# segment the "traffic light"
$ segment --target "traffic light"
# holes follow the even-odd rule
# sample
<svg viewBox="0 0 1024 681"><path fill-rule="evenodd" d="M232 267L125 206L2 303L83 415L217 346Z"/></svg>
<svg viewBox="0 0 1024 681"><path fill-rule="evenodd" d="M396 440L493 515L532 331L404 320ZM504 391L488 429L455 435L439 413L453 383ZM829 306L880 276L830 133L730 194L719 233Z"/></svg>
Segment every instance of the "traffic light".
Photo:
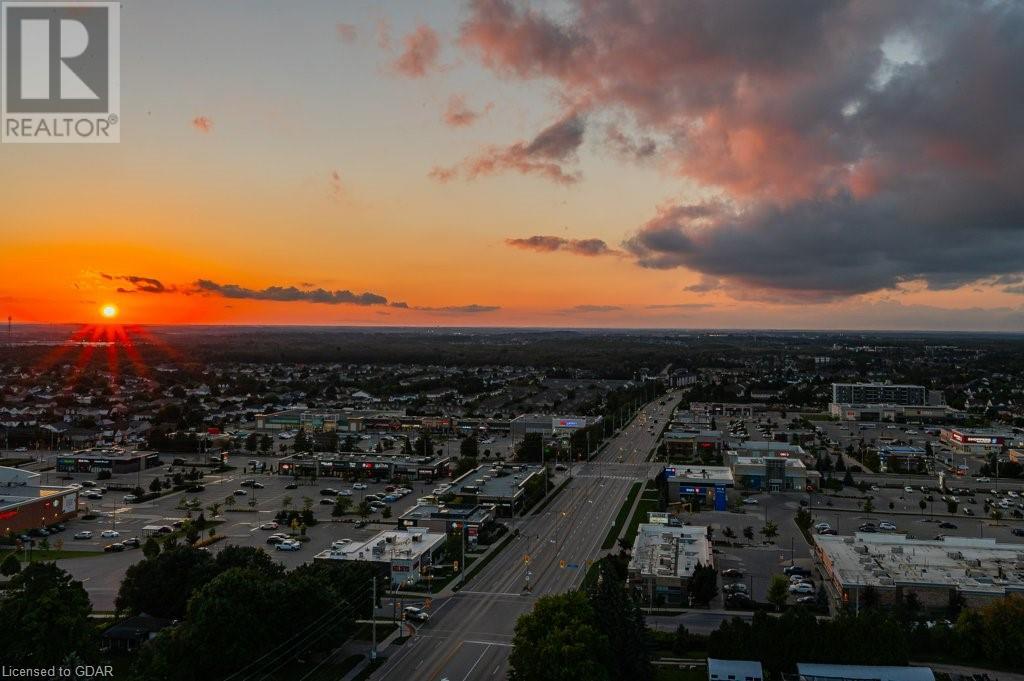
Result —
<svg viewBox="0 0 1024 681"><path fill-rule="evenodd" d="M524 554L523 561L524 565L528 565L529 564L531 559L529 554Z"/></svg>
<svg viewBox="0 0 1024 681"><path fill-rule="evenodd" d="M459 561L455 560L457 561L453 561L453 572L457 573L459 570Z"/></svg>
<svg viewBox="0 0 1024 681"><path fill-rule="evenodd" d="M564 559L559 561L559 567L564 569L565 568L567 564L565 560Z"/></svg>
<svg viewBox="0 0 1024 681"><path fill-rule="evenodd" d="M424 599L423 605L424 609L430 609L432 605L432 600L429 596Z"/></svg>

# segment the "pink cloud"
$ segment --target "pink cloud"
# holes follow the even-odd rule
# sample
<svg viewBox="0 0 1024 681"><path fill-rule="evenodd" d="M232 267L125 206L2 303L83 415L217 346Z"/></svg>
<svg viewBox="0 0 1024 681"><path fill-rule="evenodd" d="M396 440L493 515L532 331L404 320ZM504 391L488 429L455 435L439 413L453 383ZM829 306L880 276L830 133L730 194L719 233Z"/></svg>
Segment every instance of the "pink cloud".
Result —
<svg viewBox="0 0 1024 681"><path fill-rule="evenodd" d="M194 118L191 122L193 128L203 133L208 133L212 132L213 126L213 121L209 117L200 115Z"/></svg>
<svg viewBox="0 0 1024 681"><path fill-rule="evenodd" d="M352 24L340 22L336 24L336 32L338 39L347 44L351 44L356 42L358 35L356 26Z"/></svg>
<svg viewBox="0 0 1024 681"><path fill-rule="evenodd" d="M440 41L436 32L427 25L421 25L403 39L404 49L402 53L393 64L394 69L399 73L410 78L422 78L435 68L440 54Z"/></svg>
<svg viewBox="0 0 1024 681"><path fill-rule="evenodd" d="M463 95L453 94L449 99L446 109L443 115L443 119L446 124L453 127L466 127L472 125L477 120L491 111L493 107L493 102L489 102L479 111L471 109L467 104Z"/></svg>

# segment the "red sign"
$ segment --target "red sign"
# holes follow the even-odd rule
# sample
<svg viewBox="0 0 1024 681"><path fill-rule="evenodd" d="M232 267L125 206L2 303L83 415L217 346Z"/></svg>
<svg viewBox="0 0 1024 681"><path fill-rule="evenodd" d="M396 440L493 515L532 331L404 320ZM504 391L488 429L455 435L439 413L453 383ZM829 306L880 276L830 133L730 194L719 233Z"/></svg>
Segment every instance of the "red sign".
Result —
<svg viewBox="0 0 1024 681"><path fill-rule="evenodd" d="M13 517L18 514L18 510L10 510L8 511L0 512L0 520L5 520Z"/></svg>

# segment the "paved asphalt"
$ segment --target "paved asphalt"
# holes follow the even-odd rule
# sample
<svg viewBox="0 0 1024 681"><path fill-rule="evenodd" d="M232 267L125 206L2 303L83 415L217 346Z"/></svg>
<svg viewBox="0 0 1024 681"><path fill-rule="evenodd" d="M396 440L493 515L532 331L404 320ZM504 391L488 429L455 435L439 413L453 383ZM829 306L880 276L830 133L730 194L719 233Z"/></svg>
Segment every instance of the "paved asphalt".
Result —
<svg viewBox="0 0 1024 681"><path fill-rule="evenodd" d="M613 438L595 461L574 467L574 480L540 514L520 519L516 524L521 534L467 584L465 589L442 601L435 600L431 622L419 628L415 635L391 655L372 678L392 681L498 679L507 678L507 663L517 617L531 609L537 596L558 593L578 587L585 574L588 561L599 557L603 542L634 481L648 479L658 467L645 462L660 429L678 401L678 394L671 394L662 406L659 399L647 405L634 421ZM660 421L649 433L650 418ZM528 581L533 590L525 591Z"/></svg>

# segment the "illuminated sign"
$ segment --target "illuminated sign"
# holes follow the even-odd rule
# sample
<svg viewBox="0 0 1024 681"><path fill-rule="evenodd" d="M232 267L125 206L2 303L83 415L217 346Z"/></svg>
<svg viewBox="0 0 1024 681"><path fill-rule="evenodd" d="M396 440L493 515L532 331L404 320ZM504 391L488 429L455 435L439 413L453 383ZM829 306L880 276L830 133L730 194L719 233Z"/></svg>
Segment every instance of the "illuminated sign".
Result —
<svg viewBox="0 0 1024 681"><path fill-rule="evenodd" d="M18 514L18 510L10 510L6 511L0 512L0 520L5 520L14 517Z"/></svg>
<svg viewBox="0 0 1024 681"><path fill-rule="evenodd" d="M579 422L577 420L565 419L558 419L558 427L567 428L576 428L580 426Z"/></svg>

